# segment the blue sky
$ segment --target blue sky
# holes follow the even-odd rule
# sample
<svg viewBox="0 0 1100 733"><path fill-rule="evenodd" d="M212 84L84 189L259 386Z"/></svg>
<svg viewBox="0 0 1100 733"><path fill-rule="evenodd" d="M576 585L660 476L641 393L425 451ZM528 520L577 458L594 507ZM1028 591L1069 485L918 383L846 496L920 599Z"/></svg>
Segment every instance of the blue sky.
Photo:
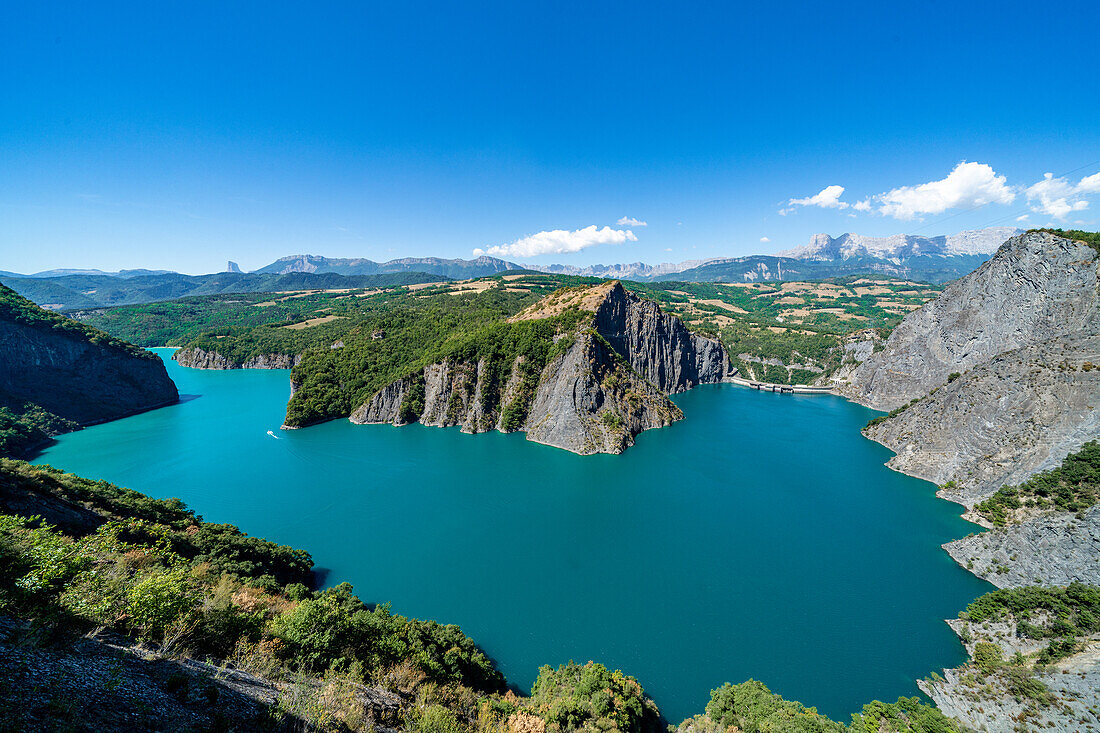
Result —
<svg viewBox="0 0 1100 733"><path fill-rule="evenodd" d="M251 270L285 254L305 253L385 259L404 256L468 257L481 249L523 262L653 262L766 252L803 244L811 233L940 234L998 223L1098 228L1100 155L1100 62L1095 51L1100 5L1094 2L999 3L513 3L302 3L8 3L0 13L0 269L27 272L56 267L144 267L196 272L220 271L228 258Z"/></svg>

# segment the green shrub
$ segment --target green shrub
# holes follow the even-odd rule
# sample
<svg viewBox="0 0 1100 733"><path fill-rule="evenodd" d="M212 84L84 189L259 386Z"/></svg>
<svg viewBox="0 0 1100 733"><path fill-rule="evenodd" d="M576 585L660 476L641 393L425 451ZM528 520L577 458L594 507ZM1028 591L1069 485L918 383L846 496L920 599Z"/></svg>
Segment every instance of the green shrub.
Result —
<svg viewBox="0 0 1100 733"><path fill-rule="evenodd" d="M935 707L923 702L917 697L901 697L894 703L885 703L877 700L865 705L860 713L853 716L850 730L854 733L959 733L964 730L959 724L947 717Z"/></svg>
<svg viewBox="0 0 1100 733"><path fill-rule="evenodd" d="M808 708L796 702L788 701L772 692L761 682L754 680L735 685L728 683L712 692L706 711L710 718L725 727L736 726L746 733L763 733L773 731L788 731L792 733L842 733L846 727L820 714L813 708Z"/></svg>
<svg viewBox="0 0 1100 733"><path fill-rule="evenodd" d="M542 667L532 688L529 710L545 720L549 727L565 732L578 730L619 731L625 733L658 733L661 727L658 711L637 680L618 671L610 671L604 665L592 662L582 665L571 662L554 669L548 666Z"/></svg>
<svg viewBox="0 0 1100 733"><path fill-rule="evenodd" d="M992 496L976 505L975 510L996 526L1002 526L1006 524L1012 511L1025 507L1042 510L1049 509L1071 512L1078 512L1088 508L1100 501L1100 442L1090 441L1082 446L1080 450L1065 457L1059 467L1034 475L1022 484L1015 486L1003 486Z"/></svg>
<svg viewBox="0 0 1100 733"><path fill-rule="evenodd" d="M149 573L129 589L126 611L130 617L129 624L140 631L146 637L159 638L172 626L180 621L194 609L199 599L199 593L188 576L187 568L182 564L161 571Z"/></svg>

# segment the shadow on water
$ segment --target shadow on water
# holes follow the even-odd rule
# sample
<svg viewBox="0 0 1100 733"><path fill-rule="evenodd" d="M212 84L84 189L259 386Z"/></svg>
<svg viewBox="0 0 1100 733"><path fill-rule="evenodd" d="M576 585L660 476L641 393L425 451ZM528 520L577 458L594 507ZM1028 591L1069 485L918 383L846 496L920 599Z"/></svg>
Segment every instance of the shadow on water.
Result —
<svg viewBox="0 0 1100 733"><path fill-rule="evenodd" d="M312 570L312 590L318 590L323 589L327 584L327 580L331 573L331 568L315 567Z"/></svg>

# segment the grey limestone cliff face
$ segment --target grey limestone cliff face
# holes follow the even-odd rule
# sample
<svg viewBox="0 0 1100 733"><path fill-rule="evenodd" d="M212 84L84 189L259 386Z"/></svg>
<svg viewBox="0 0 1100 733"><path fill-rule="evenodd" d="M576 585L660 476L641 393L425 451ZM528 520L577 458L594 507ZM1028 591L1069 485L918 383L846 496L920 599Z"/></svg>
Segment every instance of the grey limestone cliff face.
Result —
<svg viewBox="0 0 1100 733"><path fill-rule="evenodd" d="M728 356L720 342L690 332L677 317L661 312L657 303L640 298L617 283L595 313L594 327L636 371L660 389L668 393L678 393L700 384L721 382L729 371Z"/></svg>
<svg viewBox="0 0 1100 733"><path fill-rule="evenodd" d="M683 417L682 413L661 390L635 370L624 365L594 336L585 334L563 355L547 366L542 376L524 428L529 440L566 449L583 455L595 453L620 453L634 443L634 436L649 428L665 426ZM605 420L605 415L615 416L613 420Z"/></svg>
<svg viewBox="0 0 1100 733"><path fill-rule="evenodd" d="M0 320L0 403L10 402L16 405L31 402L58 416L81 425L88 425L118 418L178 401L178 392L159 358L150 353L109 343L97 343L83 334L51 328L39 328L16 321Z"/></svg>
<svg viewBox="0 0 1100 733"><path fill-rule="evenodd" d="M1027 519L1017 524L967 537L944 545L951 557L975 574L1001 588L1038 584L1063 586L1075 581L1100 586L1100 505L1089 508L1082 516L1065 512L1053 512Z"/></svg>
<svg viewBox="0 0 1100 733"><path fill-rule="evenodd" d="M950 374L967 370L1005 352L1059 336L1095 332L1099 321L1097 251L1085 244L1043 232L1031 232L1009 239L990 260L973 272L948 286L938 298L906 317L888 339L883 350L872 355L851 373L848 383L839 387L846 396L875 409L892 410L944 383Z"/></svg>
<svg viewBox="0 0 1100 733"><path fill-rule="evenodd" d="M867 429L865 434L897 453L888 463L897 470L943 485L953 481L952 487L940 491L941 496L970 508L1006 484L1018 484L1036 472L1056 467L1063 458L1100 434L1100 365L1100 339L1098 335L1056 338L998 355L938 389L899 414Z"/></svg>
<svg viewBox="0 0 1100 733"><path fill-rule="evenodd" d="M489 375L484 360L475 363L453 362L448 360L425 367L421 373L395 381L375 393L369 401L352 412L349 419L356 424L374 424L385 423L401 425L416 421L429 426L444 427L459 426L464 432L475 433L498 428L501 417L500 412L486 405L485 395L489 388L487 382ZM423 406L418 417L401 409L414 389L423 389Z"/></svg>
<svg viewBox="0 0 1100 733"><path fill-rule="evenodd" d="M277 354L262 354L251 358L243 362L233 360L216 351L210 351L195 347L176 350L171 357L181 365L190 368L219 370L238 369L291 369L301 361L301 355Z"/></svg>
<svg viewBox="0 0 1100 733"><path fill-rule="evenodd" d="M667 425L683 416L667 395L701 384L721 382L728 368L728 358L720 342L690 333L677 318L662 313L655 303L639 299L615 282L595 308L592 321L575 333L559 335L571 344L542 368L520 423L509 422L509 410L522 398L523 357L513 363L504 386L492 385L486 363L439 362L384 387L349 415L351 422L403 424L412 419L429 426L458 426L471 433L493 430L523 430L531 440L582 454L623 452L642 430ZM408 409L421 393L424 402L418 416Z"/></svg>

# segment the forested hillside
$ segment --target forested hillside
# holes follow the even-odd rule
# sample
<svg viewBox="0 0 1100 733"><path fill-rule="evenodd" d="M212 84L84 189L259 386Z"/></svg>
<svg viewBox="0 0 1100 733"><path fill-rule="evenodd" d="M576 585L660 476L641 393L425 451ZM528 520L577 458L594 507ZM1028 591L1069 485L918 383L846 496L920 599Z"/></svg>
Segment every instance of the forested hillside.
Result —
<svg viewBox="0 0 1100 733"><path fill-rule="evenodd" d="M5 287L0 287L0 455L16 455L54 435L87 425L175 402L178 394L163 365L154 355L95 328L44 310Z"/></svg>
<svg viewBox="0 0 1100 733"><path fill-rule="evenodd" d="M473 308L489 319L506 317L558 288L599 284L596 278L515 273L452 284L322 292L205 296L158 303L71 312L71 316L144 346L177 345L216 351L236 365L265 354L296 355L311 347L331 347L357 328L374 332L400 311L409 311L414 319L429 311L444 313ZM784 384L813 382L832 372L847 356L850 340L863 341L869 350L874 342L881 341L905 315L937 295L937 287L889 279L846 278L814 283L767 283L747 284L622 282L625 288L659 304L663 310L679 316L691 330L721 338L738 370L746 377ZM482 311L484 303L493 313Z"/></svg>

